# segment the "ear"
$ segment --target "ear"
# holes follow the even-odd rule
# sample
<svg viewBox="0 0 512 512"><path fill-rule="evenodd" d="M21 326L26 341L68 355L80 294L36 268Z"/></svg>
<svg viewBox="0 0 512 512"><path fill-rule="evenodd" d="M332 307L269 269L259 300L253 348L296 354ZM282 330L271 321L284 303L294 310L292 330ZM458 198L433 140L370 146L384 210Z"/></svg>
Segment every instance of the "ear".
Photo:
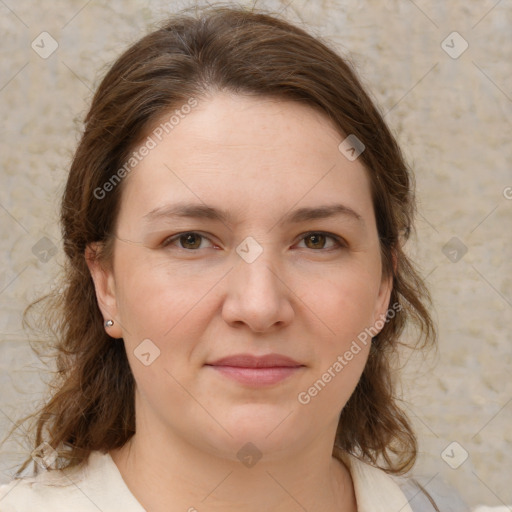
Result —
<svg viewBox="0 0 512 512"><path fill-rule="evenodd" d="M114 338L122 338L123 335L119 321L117 320L118 310L116 296L114 275L112 269L102 264L98 256L100 248L100 244L96 242L91 244L87 245L85 252L85 259L94 283L97 301L104 318L104 322L107 320L114 320L113 326L105 328L108 334Z"/></svg>
<svg viewBox="0 0 512 512"><path fill-rule="evenodd" d="M388 310L392 305L389 304L393 287L393 282L397 267L397 257L394 249L391 254L393 271L385 272L385 269L383 269L381 281L376 301L374 312L373 325L378 328L379 332L384 326L387 316Z"/></svg>

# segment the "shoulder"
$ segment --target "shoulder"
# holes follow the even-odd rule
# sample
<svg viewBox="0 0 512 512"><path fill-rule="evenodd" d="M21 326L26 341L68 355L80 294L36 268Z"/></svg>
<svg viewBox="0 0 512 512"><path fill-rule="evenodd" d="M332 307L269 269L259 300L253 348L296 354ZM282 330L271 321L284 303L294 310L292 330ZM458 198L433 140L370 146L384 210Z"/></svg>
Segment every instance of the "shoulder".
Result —
<svg viewBox="0 0 512 512"><path fill-rule="evenodd" d="M103 510L114 510L119 509L128 512L143 512L143 508L138 503L129 491L109 454L104 454L100 452L92 452L86 464L62 470L49 470L34 476L15 479L5 485L0 486L0 512L31 512L35 510L39 512L68 512L72 510L76 512L85 512Z"/></svg>
<svg viewBox="0 0 512 512"><path fill-rule="evenodd" d="M421 477L413 478L396 477L395 479L409 501L413 512L433 512L438 510L445 512L470 512L470 508L463 500L459 493L436 475L431 479Z"/></svg>
<svg viewBox="0 0 512 512"><path fill-rule="evenodd" d="M0 486L0 512L21 512L27 510L36 509L42 512L52 510L59 512L64 509L62 504L76 503L76 497L77 486L72 484L81 483L83 476L83 471L77 468L73 470L59 470L45 471L36 476L17 478L5 485Z"/></svg>
<svg viewBox="0 0 512 512"><path fill-rule="evenodd" d="M466 505L456 491L443 482L435 478L428 480L393 476L380 469L362 461L352 455L344 454L343 459L350 471L358 504L363 510L380 510L383 505L391 510L401 510L401 512L434 512L438 510L445 512L470 512L470 508Z"/></svg>
<svg viewBox="0 0 512 512"><path fill-rule="evenodd" d="M358 505L358 509L365 510L399 510L402 512L417 512L412 510L405 495L396 481L384 471L367 463L348 453L344 453L340 455L347 466L350 472Z"/></svg>

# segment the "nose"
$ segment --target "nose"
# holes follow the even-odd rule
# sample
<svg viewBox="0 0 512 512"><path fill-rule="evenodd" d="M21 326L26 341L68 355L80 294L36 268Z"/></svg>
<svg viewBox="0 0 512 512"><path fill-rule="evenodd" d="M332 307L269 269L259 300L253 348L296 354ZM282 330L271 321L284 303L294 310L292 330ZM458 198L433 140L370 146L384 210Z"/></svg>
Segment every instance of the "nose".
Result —
<svg viewBox="0 0 512 512"><path fill-rule="evenodd" d="M294 317L293 300L293 291L284 274L283 269L270 250L264 250L255 261L249 262L241 258L233 270L229 273L226 283L227 291L222 310L222 315L225 321L234 327L240 327L243 323L255 332L266 332L282 328L290 323Z"/></svg>

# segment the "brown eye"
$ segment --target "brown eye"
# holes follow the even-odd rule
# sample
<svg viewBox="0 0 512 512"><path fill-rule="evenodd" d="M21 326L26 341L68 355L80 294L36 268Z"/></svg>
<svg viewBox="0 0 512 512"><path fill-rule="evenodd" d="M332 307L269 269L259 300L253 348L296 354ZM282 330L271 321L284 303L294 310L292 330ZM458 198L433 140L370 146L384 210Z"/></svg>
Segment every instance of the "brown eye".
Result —
<svg viewBox="0 0 512 512"><path fill-rule="evenodd" d="M206 237L196 232L184 232L186 233L181 233L168 238L162 243L162 247L175 246L175 248L178 242L180 244L176 247L179 249L190 250L190 251L195 250L200 248L202 240L208 240Z"/></svg>
<svg viewBox="0 0 512 512"><path fill-rule="evenodd" d="M190 249L197 249L201 244L202 236L195 233L189 233L181 235L178 239L182 245L183 248Z"/></svg>
<svg viewBox="0 0 512 512"><path fill-rule="evenodd" d="M322 248L324 247L319 247L324 245L326 240L326 236L320 233L316 233L314 234L309 235L304 239L311 241L311 243L312 247L310 246L306 243L306 244L309 248Z"/></svg>
<svg viewBox="0 0 512 512"><path fill-rule="evenodd" d="M326 250L338 247L343 247L347 244L342 243L341 239L334 235L330 235L326 233L320 232L310 232L301 239L305 241L306 247L310 249L322 250L322 249ZM334 241L336 245L332 245L326 248L325 245L328 238Z"/></svg>

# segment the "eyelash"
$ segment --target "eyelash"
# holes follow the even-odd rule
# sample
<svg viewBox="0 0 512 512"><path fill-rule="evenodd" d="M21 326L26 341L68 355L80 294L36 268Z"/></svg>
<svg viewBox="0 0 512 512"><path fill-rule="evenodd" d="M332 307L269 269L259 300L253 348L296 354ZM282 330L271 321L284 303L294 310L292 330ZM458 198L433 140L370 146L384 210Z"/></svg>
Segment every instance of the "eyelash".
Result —
<svg viewBox="0 0 512 512"><path fill-rule="evenodd" d="M305 239L312 235L320 234L326 236L326 238L330 238L336 242L337 246L329 249L311 249L311 251L318 252L324 252L331 251L336 249L340 249L347 248L348 246L344 239L338 236L328 232L320 231L312 231L302 234L299 242ZM204 239L210 239L204 235L199 232L191 231L186 231L174 235L165 239L161 246L163 248L170 246L173 242L180 239L184 235L192 234L197 235ZM181 247L176 248L188 252L196 252L200 249L188 249Z"/></svg>

